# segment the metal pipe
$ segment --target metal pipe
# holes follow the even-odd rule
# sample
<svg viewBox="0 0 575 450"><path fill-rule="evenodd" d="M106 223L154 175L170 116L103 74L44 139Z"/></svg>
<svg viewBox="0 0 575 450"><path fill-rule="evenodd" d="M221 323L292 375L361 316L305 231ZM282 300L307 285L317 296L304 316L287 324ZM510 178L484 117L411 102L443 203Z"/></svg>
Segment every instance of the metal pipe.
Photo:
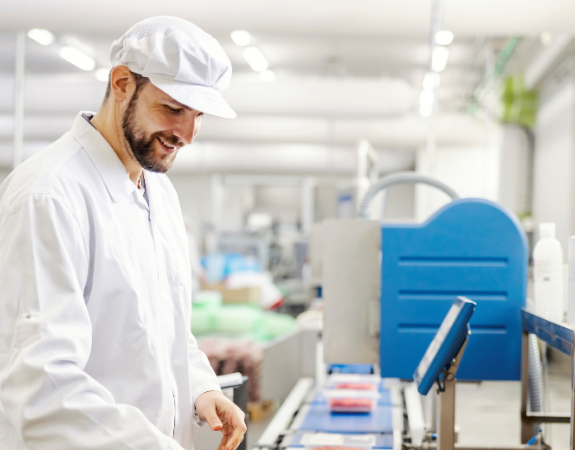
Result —
<svg viewBox="0 0 575 450"><path fill-rule="evenodd" d="M23 132L24 118L24 98L25 76L25 56L26 34L23 30L16 34L15 76L14 91L14 131L13 168L16 168L23 160L23 146L24 136Z"/></svg>

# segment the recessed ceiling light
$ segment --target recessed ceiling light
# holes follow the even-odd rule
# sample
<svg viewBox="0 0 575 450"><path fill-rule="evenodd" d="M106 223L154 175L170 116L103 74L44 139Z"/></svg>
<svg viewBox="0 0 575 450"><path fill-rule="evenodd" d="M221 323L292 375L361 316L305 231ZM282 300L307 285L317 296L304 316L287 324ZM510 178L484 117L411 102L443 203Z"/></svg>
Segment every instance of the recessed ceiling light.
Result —
<svg viewBox="0 0 575 450"><path fill-rule="evenodd" d="M432 58L432 69L436 72L440 72L444 70L449 56L449 48L442 46L438 46L433 49Z"/></svg>
<svg viewBox="0 0 575 450"><path fill-rule="evenodd" d="M454 34L450 31L446 30L442 30L435 33L435 42L440 45L450 45L454 38Z"/></svg>
<svg viewBox="0 0 575 450"><path fill-rule="evenodd" d="M439 87L440 81L440 77L439 73L433 72L427 72L424 77L423 82L423 89L427 91L431 91Z"/></svg>
<svg viewBox="0 0 575 450"><path fill-rule="evenodd" d="M274 71L270 70L266 70L262 72L259 75L260 80L266 82L273 82L276 78L276 74Z"/></svg>
<svg viewBox="0 0 575 450"><path fill-rule="evenodd" d="M251 42L251 37L250 33L244 30L236 30L231 33L231 37L235 44L239 46L244 47L250 44Z"/></svg>
<svg viewBox="0 0 575 450"><path fill-rule="evenodd" d="M432 108L428 107L421 106L419 110L419 112L421 116L426 118L431 116L432 112Z"/></svg>
<svg viewBox="0 0 575 450"><path fill-rule="evenodd" d="M108 82L110 70L104 68L100 68L96 70L94 74L96 79L103 82Z"/></svg>
<svg viewBox="0 0 575 450"><path fill-rule="evenodd" d="M95 61L90 57L84 53L74 47L68 46L63 46L60 50L59 55L64 59L79 68L86 71L92 71L95 67Z"/></svg>
<svg viewBox="0 0 575 450"><path fill-rule="evenodd" d="M252 69L257 72L261 72L265 71L268 67L268 63L265 57L259 48L251 46L247 47L243 50L243 55L246 60Z"/></svg>
<svg viewBox="0 0 575 450"><path fill-rule="evenodd" d="M49 30L43 29L37 29L35 28L28 31L28 37L29 37L42 45L49 45L53 43L55 39L53 34Z"/></svg>
<svg viewBox="0 0 575 450"><path fill-rule="evenodd" d="M420 101L420 106L426 108L431 108L433 107L435 96L434 98L434 93L430 91L422 91L420 94L419 103Z"/></svg>

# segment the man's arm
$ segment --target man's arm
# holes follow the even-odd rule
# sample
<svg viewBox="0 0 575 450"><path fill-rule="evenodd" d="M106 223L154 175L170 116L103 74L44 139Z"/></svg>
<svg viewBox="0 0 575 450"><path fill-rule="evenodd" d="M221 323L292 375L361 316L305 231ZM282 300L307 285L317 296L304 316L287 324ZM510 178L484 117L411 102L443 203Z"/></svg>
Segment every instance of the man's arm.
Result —
<svg viewBox="0 0 575 450"><path fill-rule="evenodd" d="M189 356L192 394L196 412L196 422L201 426L205 420L213 431L221 431L222 438L217 450L235 450L241 442L247 429L245 423L245 415L242 410L222 394L215 374L205 354L199 350L195 338L189 332Z"/></svg>
<svg viewBox="0 0 575 450"><path fill-rule="evenodd" d="M39 194L28 197L1 218L0 229L0 345L0 400L12 425L30 450L98 449L133 450L138 449L183 450L174 440L164 435L146 419L142 412L132 406L116 404L110 392L83 371L90 355L92 328L83 295L89 265L87 250L77 221L63 203L45 194Z"/></svg>

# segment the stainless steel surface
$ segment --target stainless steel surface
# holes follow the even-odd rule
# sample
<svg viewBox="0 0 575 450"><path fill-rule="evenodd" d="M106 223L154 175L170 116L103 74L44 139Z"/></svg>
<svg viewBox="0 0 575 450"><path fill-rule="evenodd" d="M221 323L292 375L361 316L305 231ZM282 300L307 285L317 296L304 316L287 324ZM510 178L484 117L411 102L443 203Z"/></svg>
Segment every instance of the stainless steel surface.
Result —
<svg viewBox="0 0 575 450"><path fill-rule="evenodd" d="M300 377L299 372L299 332L295 331L286 335L280 337L267 344L264 348L264 355L262 363L261 388L261 394L263 399L270 399L283 400L290 392Z"/></svg>
<svg viewBox="0 0 575 450"><path fill-rule="evenodd" d="M319 330L311 329L302 329L273 340L264 347L264 354L261 379L262 387L262 398L282 401L287 397L293 387L301 377L315 377L316 361L316 344L319 339Z"/></svg>
<svg viewBox="0 0 575 450"><path fill-rule="evenodd" d="M360 363L377 364L379 360L379 335L368 332L375 329L370 314L379 303L381 279L379 257L381 242L381 230L379 222L366 220L342 219L340 220L327 220L323 223L322 268L324 306L324 362L329 363Z"/></svg>
<svg viewBox="0 0 575 450"><path fill-rule="evenodd" d="M529 342L529 333L523 330L522 335L521 376L521 408L520 412L521 416L521 443L524 444L528 442L531 438L533 433L533 429L532 425L526 418L528 411L528 390L529 368L529 360L528 362L529 354L528 348Z"/></svg>
<svg viewBox="0 0 575 450"><path fill-rule="evenodd" d="M258 441L257 447L271 447L275 446L279 436L288 429L290 424L293 419L295 414L300 407L304 398L313 385L313 378L301 378L296 384L268 426Z"/></svg>
<svg viewBox="0 0 575 450"><path fill-rule="evenodd" d="M445 385L445 391L439 395L439 422L438 445L439 450L454 450L455 438L454 428L455 422L455 380L446 380Z"/></svg>
<svg viewBox="0 0 575 450"><path fill-rule="evenodd" d="M455 443L455 393L456 383L455 376L460 362L468 342L468 338L466 338L463 344L453 360L450 366L444 375L444 391L439 394L439 422L438 445L438 450L453 450Z"/></svg>
<svg viewBox="0 0 575 450"><path fill-rule="evenodd" d="M570 415L568 414L539 413L528 413L525 419L529 422L534 423L534 422L549 423L570 423Z"/></svg>

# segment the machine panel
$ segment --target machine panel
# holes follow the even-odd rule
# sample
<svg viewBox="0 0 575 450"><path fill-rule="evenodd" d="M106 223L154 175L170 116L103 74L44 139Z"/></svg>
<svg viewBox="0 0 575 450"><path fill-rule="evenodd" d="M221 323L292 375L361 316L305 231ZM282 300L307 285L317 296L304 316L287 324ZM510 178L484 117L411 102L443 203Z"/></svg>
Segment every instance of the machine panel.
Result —
<svg viewBox="0 0 575 450"><path fill-rule="evenodd" d="M380 365L382 376L410 379L453 302L457 296L465 296L478 304L470 323L474 338L470 341L457 376L459 380L520 380L521 310L525 303L527 282L527 243L525 235L517 219L502 207L490 201L478 199L463 199L449 203L423 224L382 224Z"/></svg>

